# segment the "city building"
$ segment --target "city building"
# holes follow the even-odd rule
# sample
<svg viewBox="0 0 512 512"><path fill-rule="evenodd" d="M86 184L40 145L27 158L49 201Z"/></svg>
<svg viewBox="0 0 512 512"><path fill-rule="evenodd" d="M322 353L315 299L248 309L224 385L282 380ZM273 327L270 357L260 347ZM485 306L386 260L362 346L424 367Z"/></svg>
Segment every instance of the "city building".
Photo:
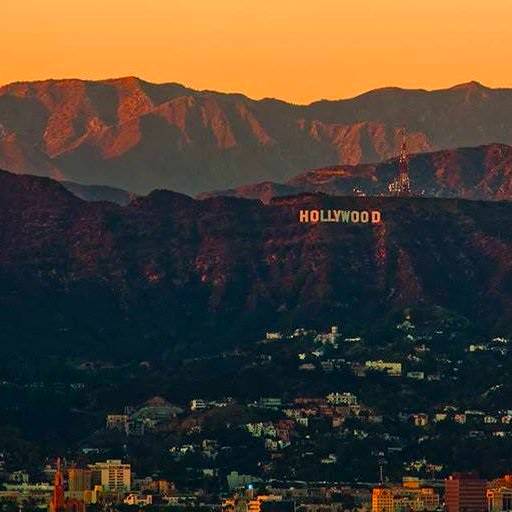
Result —
<svg viewBox="0 0 512 512"><path fill-rule="evenodd" d="M357 405L357 398L354 394L346 392L342 393L337 392L335 393L331 393L326 396L326 400L329 404L340 405Z"/></svg>
<svg viewBox="0 0 512 512"><path fill-rule="evenodd" d="M190 403L190 409L193 411L203 410L207 408L208 406L207 402L205 400L201 399L192 399Z"/></svg>
<svg viewBox="0 0 512 512"><path fill-rule="evenodd" d="M254 495L252 488L249 488L245 494L241 495L236 495L223 501L222 506L222 512L295 512L295 505L294 501L284 501L281 495Z"/></svg>
<svg viewBox="0 0 512 512"><path fill-rule="evenodd" d="M504 477L491 481L489 484L487 492L488 510L490 512L497 512L512 511L512 475L505 475Z"/></svg>
<svg viewBox="0 0 512 512"><path fill-rule="evenodd" d="M261 397L258 404L260 408L270 409L278 409L282 407L282 399L279 397Z"/></svg>
<svg viewBox="0 0 512 512"><path fill-rule="evenodd" d="M228 486L231 490L245 487L254 483L259 482L262 480L256 476L240 474L236 471L232 471L226 476L227 480Z"/></svg>
<svg viewBox="0 0 512 512"><path fill-rule="evenodd" d="M68 469L68 488L64 495L68 498L80 500L88 504L96 500L91 497L92 493L92 471L88 469L72 467Z"/></svg>
<svg viewBox="0 0 512 512"><path fill-rule="evenodd" d="M66 498L64 488L64 480L60 458L57 461L57 469L54 478L54 486L51 500L48 506L48 512L85 512L85 503L82 499Z"/></svg>
<svg viewBox="0 0 512 512"><path fill-rule="evenodd" d="M445 479L445 500L447 512L485 512L487 509L487 482L473 473L456 473Z"/></svg>
<svg viewBox="0 0 512 512"><path fill-rule="evenodd" d="M418 380L423 380L425 377L425 375L423 371L410 371L406 373L407 378Z"/></svg>
<svg viewBox="0 0 512 512"><path fill-rule="evenodd" d="M320 333L315 337L315 341L320 343L324 345L330 345L337 346L337 343L341 336L338 326L332 326L329 332L325 333Z"/></svg>
<svg viewBox="0 0 512 512"><path fill-rule="evenodd" d="M129 420L129 416L125 414L109 414L106 419L106 423L107 429L114 429L124 431L126 424Z"/></svg>
<svg viewBox="0 0 512 512"><path fill-rule="evenodd" d="M150 494L141 494L131 493L124 498L123 502L128 505L137 506L147 506L153 504L153 496Z"/></svg>
<svg viewBox="0 0 512 512"><path fill-rule="evenodd" d="M68 492L83 492L91 489L92 476L92 472L90 469L76 468L68 468Z"/></svg>
<svg viewBox="0 0 512 512"><path fill-rule="evenodd" d="M130 464L123 464L121 460L113 459L109 459L104 462L98 462L89 466L92 472L92 481L97 484L101 485L103 491L108 492L127 492L131 490L131 468Z"/></svg>
<svg viewBox="0 0 512 512"><path fill-rule="evenodd" d="M18 470L9 474L8 479L8 481L14 483L19 484L28 483L29 481L29 475L27 471L22 470Z"/></svg>
<svg viewBox="0 0 512 512"><path fill-rule="evenodd" d="M404 478L403 485L394 489L394 512L404 512L413 511L417 512L428 511L434 511L439 507L440 501L439 494L431 487L422 487L418 478Z"/></svg>
<svg viewBox="0 0 512 512"><path fill-rule="evenodd" d="M429 422L429 417L427 414L423 413L414 413L409 416L409 421L416 426L421 427L427 426Z"/></svg>
<svg viewBox="0 0 512 512"><path fill-rule="evenodd" d="M372 512L394 512L394 503L393 494L392 489L381 486L373 489L372 491L371 508Z"/></svg>
<svg viewBox="0 0 512 512"><path fill-rule="evenodd" d="M402 486L381 486L377 487L372 490L372 512L408 512L412 511L419 512L436 510L439 506L440 501L439 496L432 487L422 487L418 479L409 478L405 479Z"/></svg>
<svg viewBox="0 0 512 512"><path fill-rule="evenodd" d="M391 376L401 376L402 372L402 364L399 362L389 362L381 360L374 361L370 360L365 362L365 367L369 370L381 371L386 373Z"/></svg>
<svg viewBox="0 0 512 512"><path fill-rule="evenodd" d="M281 340L283 337L283 336L281 332L273 331L268 331L270 332L266 332L266 340L269 341Z"/></svg>

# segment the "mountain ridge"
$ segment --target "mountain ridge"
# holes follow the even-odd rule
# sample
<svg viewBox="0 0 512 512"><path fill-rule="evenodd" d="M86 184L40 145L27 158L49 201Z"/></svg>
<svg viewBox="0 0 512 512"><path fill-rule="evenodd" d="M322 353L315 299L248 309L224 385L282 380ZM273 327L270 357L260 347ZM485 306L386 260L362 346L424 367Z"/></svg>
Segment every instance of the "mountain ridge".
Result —
<svg viewBox="0 0 512 512"><path fill-rule="evenodd" d="M336 323L359 328L379 323L407 307L438 307L467 318L479 318L482 326L508 332L512 315L512 234L506 222L512 214L512 203L450 199L367 197L336 197L314 194L277 198L266 205L254 200L220 197L200 201L176 192L160 191L133 200L127 205L83 201L49 178L16 175L0 171L0 316L6 340L17 339L16 349L66 350L68 354L145 354L173 350L177 343L219 346L262 335L264 329L311 323L318 327ZM380 209L383 223L371 225L299 223L298 212L302 209ZM22 334L19 329L19 318L25 322Z"/></svg>
<svg viewBox="0 0 512 512"><path fill-rule="evenodd" d="M512 200L512 147L500 144L491 144L485 146L461 148L409 155L408 162L412 194L418 196L471 199L476 200ZM274 197L293 195L304 192L319 192L331 195L389 195L388 184L398 173L399 158L393 158L382 162L354 165L331 166L308 170L282 183L272 182L263 182L243 185L237 188L210 192L197 195L199 199L214 196L223 195L259 199L267 203Z"/></svg>
<svg viewBox="0 0 512 512"><path fill-rule="evenodd" d="M124 190L107 186L95 185L85 185L73 182L61 181L60 183L69 191L79 198L89 201L104 201L113 202L122 205L126 205L135 198L135 194Z"/></svg>
<svg viewBox="0 0 512 512"><path fill-rule="evenodd" d="M452 88L429 91L388 88L376 90L348 99L313 102L307 105L295 105L274 99L253 100L245 95L194 90L177 83L153 84L134 77L101 81L59 80L14 83L0 87L0 167L16 172L46 175L62 180L92 185L104 185L144 194L155 188L166 188L192 194L259 181L285 181L306 169L336 165L352 165L386 160L398 154L403 127L406 131L406 142L411 153L494 143L512 144L512 89L494 89L468 84Z"/></svg>
<svg viewBox="0 0 512 512"><path fill-rule="evenodd" d="M403 91L427 93L431 93L462 89L470 89L493 90L499 91L512 89L509 87L490 87L477 80L472 80L449 86L429 89L425 88L410 88L394 85L378 87L349 96L342 98L323 98L304 103L295 102L272 96L264 96L260 98L253 97L245 93L238 91L220 91L208 88L199 89L189 86L184 83L172 81L154 82L147 80L136 75L126 75L126 76L92 79L88 79L72 77L56 78L46 78L35 80L21 80L10 82L0 85L0 94L5 89L18 86L24 86L27 84L39 85L50 84L61 84L72 82L99 84L119 83L124 84L132 82L138 82L150 86L164 86L180 88L185 91L228 96L238 96L255 102L264 101L273 101L289 105L300 107L307 107L317 103L326 102L349 102L355 99L376 93L391 91Z"/></svg>

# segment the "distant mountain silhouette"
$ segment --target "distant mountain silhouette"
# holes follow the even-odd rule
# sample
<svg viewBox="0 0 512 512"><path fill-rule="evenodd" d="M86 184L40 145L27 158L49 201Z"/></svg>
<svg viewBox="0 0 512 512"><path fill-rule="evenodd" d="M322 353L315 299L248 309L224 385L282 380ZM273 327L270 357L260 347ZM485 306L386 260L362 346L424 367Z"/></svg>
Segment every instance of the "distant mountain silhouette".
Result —
<svg viewBox="0 0 512 512"><path fill-rule="evenodd" d="M439 91L409 90L386 88L369 92L352 99L316 102L306 106L289 104L275 99L253 100L242 95L193 90L178 84L154 84L132 77L102 81L58 80L12 84L0 88L0 166L18 173L27 172L85 184L107 185L143 194L155 188L165 188L191 194L263 181L285 181L307 169L337 165L355 165L389 159L398 153L401 127L406 129L408 149L413 153L496 143L512 144L512 89L491 89L474 82Z"/></svg>
<svg viewBox="0 0 512 512"><path fill-rule="evenodd" d="M137 196L129 192L111 187L98 185L84 185L72 182L63 181L61 184L76 196L87 201L107 201L116 203L122 205L126 205Z"/></svg>
<svg viewBox="0 0 512 512"><path fill-rule="evenodd" d="M482 200L512 200L512 146L493 144L472 148L465 148L410 155L409 160L409 173L411 178L413 194L430 197L459 198ZM305 171L282 184L271 182L265 182L240 186L236 188L200 194L199 198L218 196L228 196L258 199L267 204L272 198L308 192L318 192L330 195L352 195L359 193L370 195L388 194L387 185L398 172L398 158L379 163L368 164L333 166Z"/></svg>

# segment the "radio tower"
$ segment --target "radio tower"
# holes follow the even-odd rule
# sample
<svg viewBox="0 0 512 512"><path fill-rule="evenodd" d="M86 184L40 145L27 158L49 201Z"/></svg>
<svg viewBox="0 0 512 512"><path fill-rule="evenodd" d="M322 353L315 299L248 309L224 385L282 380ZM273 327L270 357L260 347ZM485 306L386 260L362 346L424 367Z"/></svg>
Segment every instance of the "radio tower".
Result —
<svg viewBox="0 0 512 512"><path fill-rule="evenodd" d="M402 141L398 167L398 177L388 185L388 189L393 195L405 197L410 196L411 192L410 187L410 183L408 163L408 156L406 147L405 134L404 130L402 130Z"/></svg>
<svg viewBox="0 0 512 512"><path fill-rule="evenodd" d="M378 460L379 472L379 482L381 486L384 484L384 467L387 463L386 459L384 458L384 454L383 452L379 452L377 462Z"/></svg>

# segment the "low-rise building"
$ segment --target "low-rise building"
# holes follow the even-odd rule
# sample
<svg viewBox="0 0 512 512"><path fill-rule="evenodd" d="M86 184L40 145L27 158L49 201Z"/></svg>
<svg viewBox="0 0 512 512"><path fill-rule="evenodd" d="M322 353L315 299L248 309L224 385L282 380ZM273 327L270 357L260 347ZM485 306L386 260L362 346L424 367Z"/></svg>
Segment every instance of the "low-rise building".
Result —
<svg viewBox="0 0 512 512"><path fill-rule="evenodd" d="M399 362L392 362L380 360L367 360L365 364L366 369L370 370L381 371L386 373L391 376L401 376L402 372L402 364Z"/></svg>
<svg viewBox="0 0 512 512"><path fill-rule="evenodd" d="M506 475L503 477L490 482L487 491L488 512L500 512L512 510L512 475Z"/></svg>
<svg viewBox="0 0 512 512"><path fill-rule="evenodd" d="M146 494L130 493L124 498L123 502L128 505L144 506L153 505L153 496L150 494Z"/></svg>
<svg viewBox="0 0 512 512"><path fill-rule="evenodd" d="M190 401L190 409L193 411L203 410L207 408L207 403L206 401L202 399L197 398Z"/></svg>
<svg viewBox="0 0 512 512"><path fill-rule="evenodd" d="M108 414L106 420L106 425L107 429L114 430L119 430L124 431L127 423L129 419L129 416L125 414Z"/></svg>
<svg viewBox="0 0 512 512"><path fill-rule="evenodd" d="M415 478L406 478L401 486L380 486L373 489L372 494L372 512L408 512L413 511L417 512L428 511L435 511L439 506L439 494L431 487L424 487L420 485L420 481Z"/></svg>
<svg viewBox="0 0 512 512"><path fill-rule="evenodd" d="M341 393L335 392L336 393L331 393L326 396L326 400L329 404L338 405L357 405L357 398L354 394L346 392Z"/></svg>

